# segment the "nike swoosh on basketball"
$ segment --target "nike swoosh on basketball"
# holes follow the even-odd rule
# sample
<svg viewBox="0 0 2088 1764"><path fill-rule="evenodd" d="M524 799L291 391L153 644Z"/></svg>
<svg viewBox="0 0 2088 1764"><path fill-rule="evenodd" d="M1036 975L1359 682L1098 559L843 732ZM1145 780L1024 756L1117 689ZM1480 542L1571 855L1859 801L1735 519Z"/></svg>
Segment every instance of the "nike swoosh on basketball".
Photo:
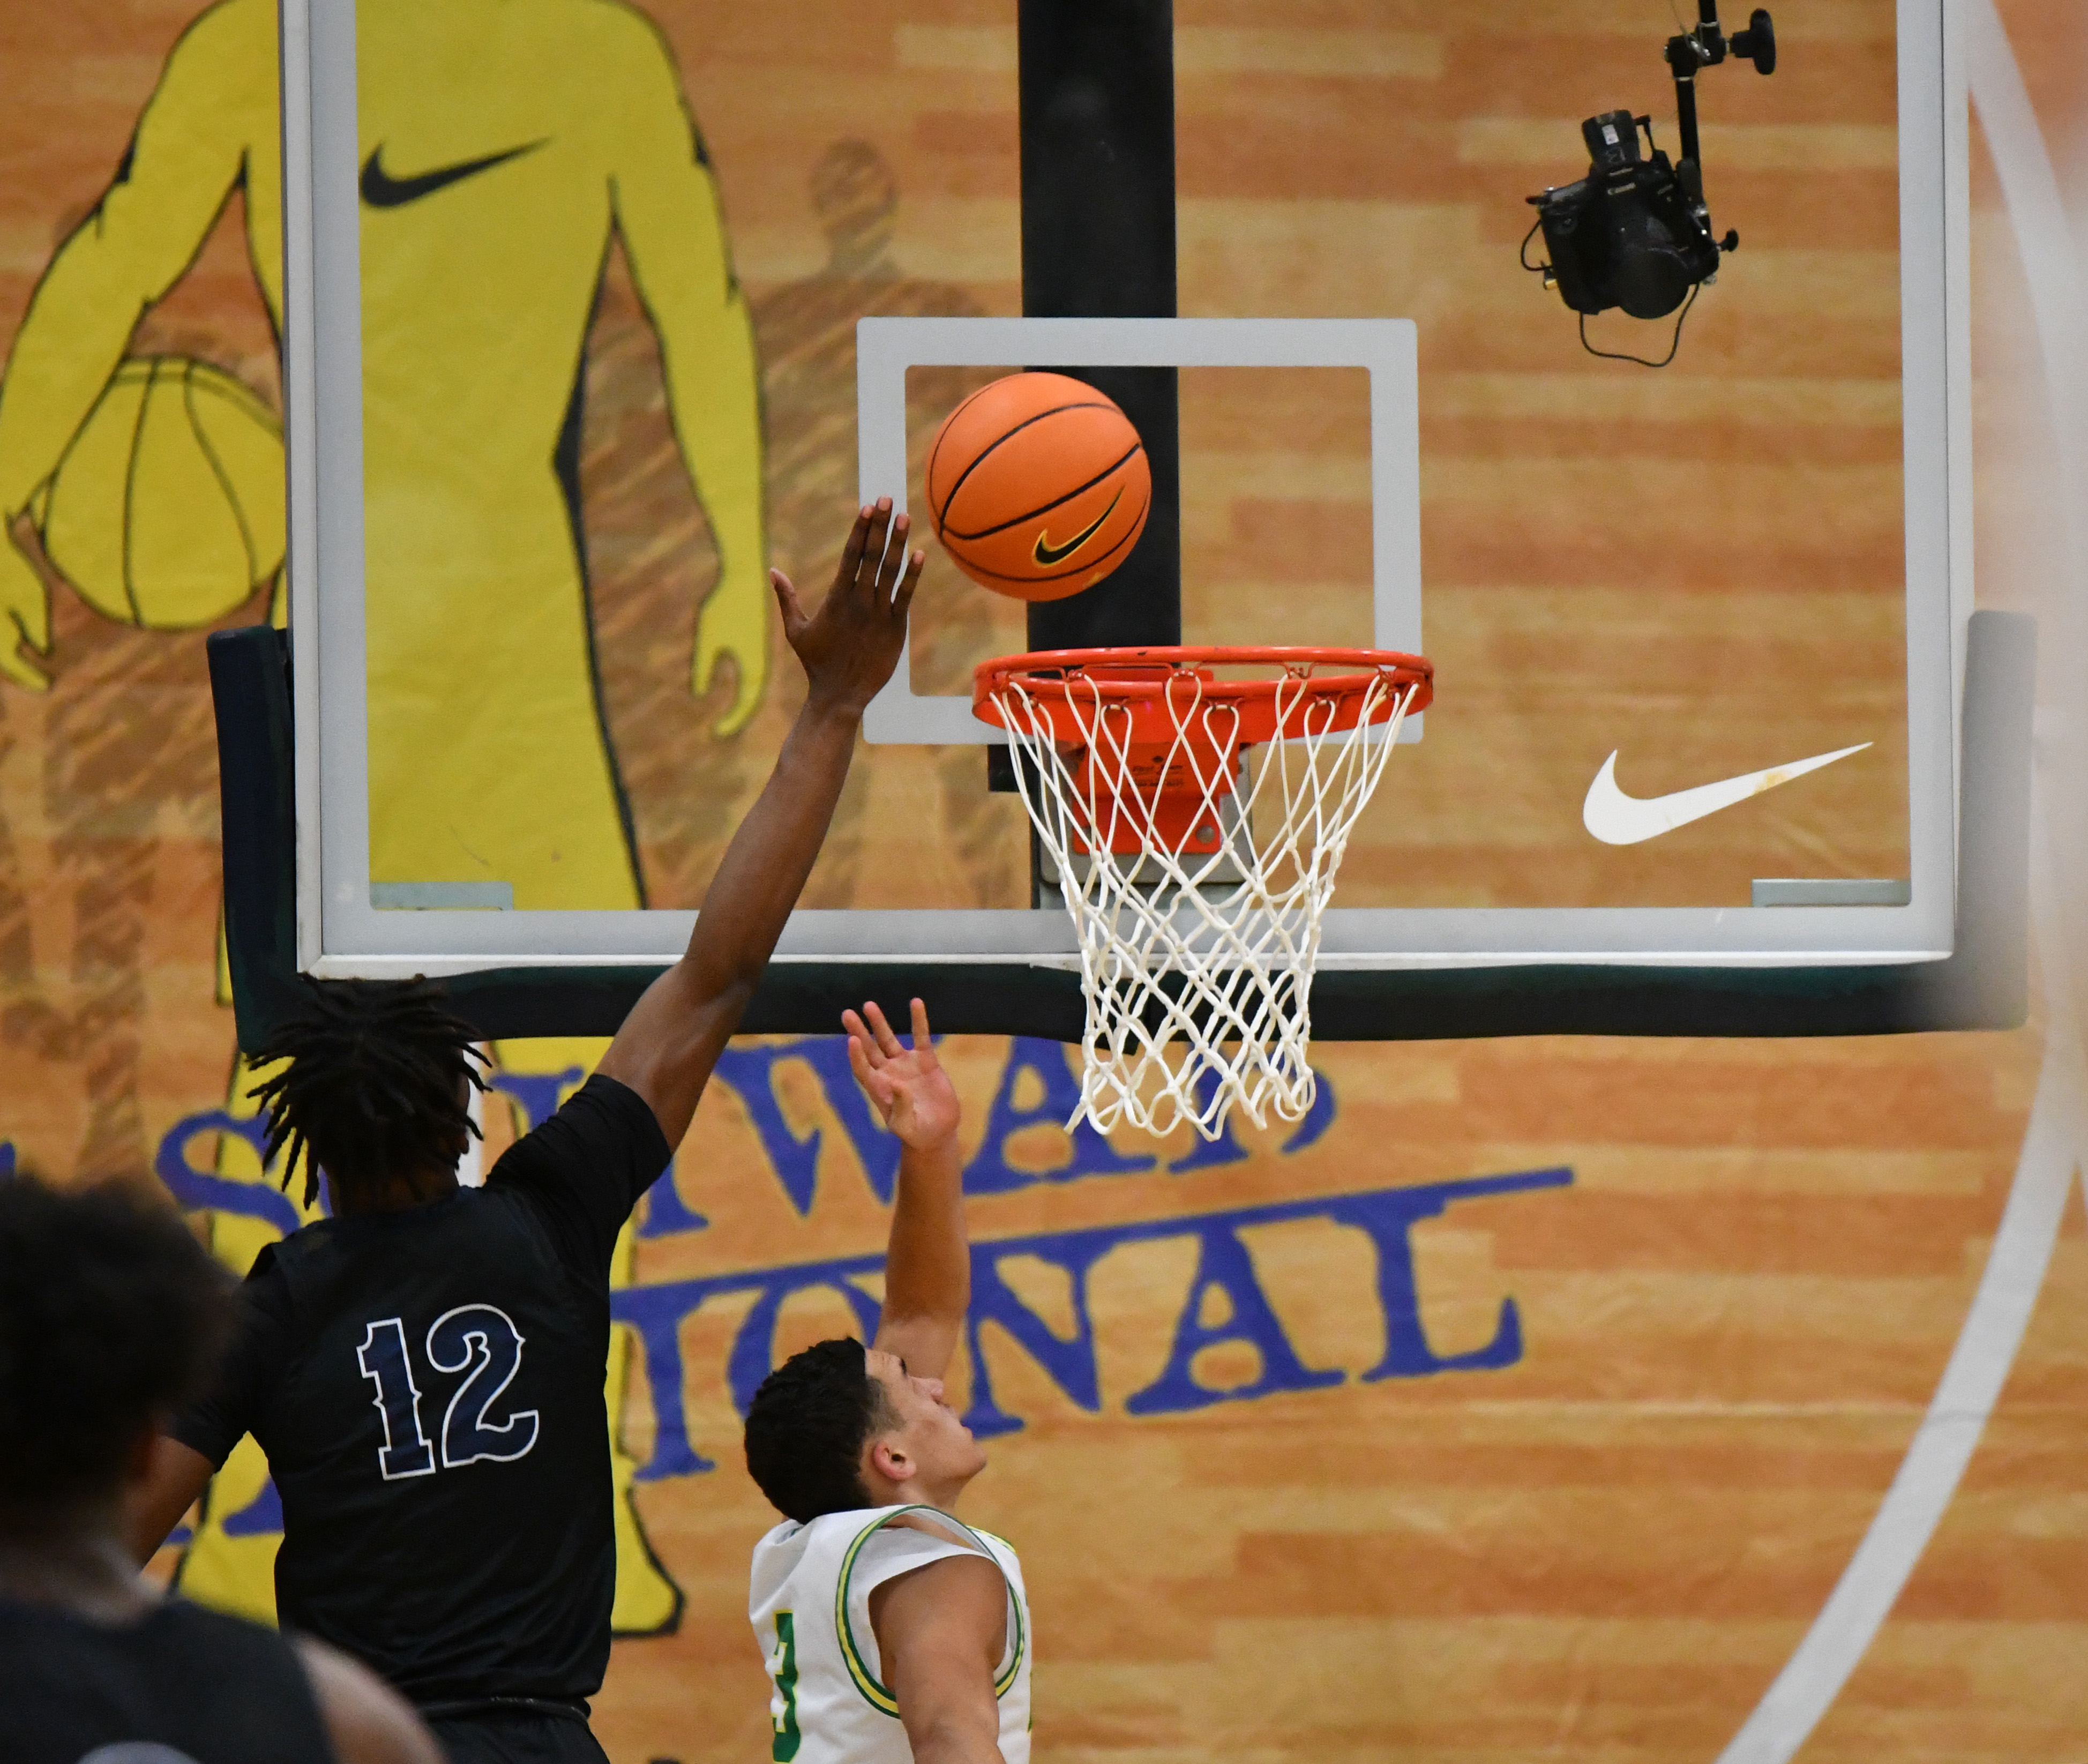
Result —
<svg viewBox="0 0 2088 1764"><path fill-rule="evenodd" d="M1624 794L1615 781L1614 771L1618 755L1615 751L1605 760L1591 784L1584 803L1583 820L1588 833L1605 843L1619 846L1641 842L1764 793L1791 780L1872 746L1865 743L1788 764L1651 799L1637 799Z"/></svg>
<svg viewBox="0 0 2088 1764"><path fill-rule="evenodd" d="M1069 557L1089 541L1106 520L1121 498L1123 488L1120 487L1101 516L1065 545L1054 547L1050 544L1047 533L1040 529L1033 549L1033 559L1040 567L1051 567Z"/></svg>
<svg viewBox="0 0 2088 1764"><path fill-rule="evenodd" d="M383 148L381 143L372 152L361 173L360 191L363 201L374 208L400 208L547 144L541 140L402 178L389 175L381 163Z"/></svg>

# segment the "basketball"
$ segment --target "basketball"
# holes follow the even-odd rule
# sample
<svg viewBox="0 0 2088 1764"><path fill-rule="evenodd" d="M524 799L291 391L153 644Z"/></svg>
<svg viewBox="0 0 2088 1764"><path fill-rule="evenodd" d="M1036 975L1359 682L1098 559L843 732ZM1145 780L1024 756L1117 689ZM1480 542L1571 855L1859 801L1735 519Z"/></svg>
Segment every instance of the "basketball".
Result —
<svg viewBox="0 0 2088 1764"><path fill-rule="evenodd" d="M280 423L262 400L232 375L203 362L174 356L125 360L53 473L35 515L47 556L94 610L113 621L152 629L178 629L208 624L238 607L281 566L285 532L284 455Z"/></svg>
<svg viewBox="0 0 2088 1764"><path fill-rule="evenodd" d="M1149 465L1138 432L1114 400L1085 383L1053 373L1025 372L996 380L961 404L943 423L929 453L926 482L931 516L938 537L961 571L986 588L1025 601L1052 601L1076 593L1105 577L1129 555L1145 524L1152 496Z"/></svg>

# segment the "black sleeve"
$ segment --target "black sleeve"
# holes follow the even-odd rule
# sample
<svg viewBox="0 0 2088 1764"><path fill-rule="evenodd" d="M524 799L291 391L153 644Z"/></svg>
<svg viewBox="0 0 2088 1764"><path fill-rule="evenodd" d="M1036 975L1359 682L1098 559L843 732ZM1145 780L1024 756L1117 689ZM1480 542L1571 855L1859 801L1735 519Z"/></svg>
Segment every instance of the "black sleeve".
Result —
<svg viewBox="0 0 2088 1764"><path fill-rule="evenodd" d="M292 1338L288 1287L276 1267L272 1244L259 1252L242 1287L232 1339L205 1394L178 1415L167 1431L170 1436L199 1453L220 1468L238 1441L258 1420L288 1364Z"/></svg>
<svg viewBox="0 0 2088 1764"><path fill-rule="evenodd" d="M669 1166L672 1154L648 1103L613 1077L594 1075L549 1119L519 1141L498 1160L488 1178L488 1185L507 1188L528 1197L544 1219L563 1260L573 1272L592 1282L605 1282L618 1235L639 1199Z"/></svg>

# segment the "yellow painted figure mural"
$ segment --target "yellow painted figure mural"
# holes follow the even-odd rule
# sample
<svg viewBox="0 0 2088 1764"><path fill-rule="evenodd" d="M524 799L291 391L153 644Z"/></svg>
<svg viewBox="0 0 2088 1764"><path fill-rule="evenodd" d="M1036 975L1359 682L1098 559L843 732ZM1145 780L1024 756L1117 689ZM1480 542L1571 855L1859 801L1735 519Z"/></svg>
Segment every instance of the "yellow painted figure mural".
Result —
<svg viewBox="0 0 2088 1764"><path fill-rule="evenodd" d="M604 0L367 0L359 15L367 627L373 880L504 883L516 907L636 907L644 898L633 836L598 696L578 503L577 447L586 338L611 239L619 242L657 339L669 407L721 566L699 616L689 682L702 695L731 673L718 733L736 731L759 705L768 658L759 389L748 312L733 276L717 188L666 45L642 14ZM104 616L156 629L208 623L279 568L284 516L267 417L203 363L124 362L139 318L181 279L235 191L243 192L249 257L273 324L281 327L282 214L276 9L271 0L228 0L201 15L174 47L106 194L52 258L18 333L0 392L0 508L17 543L0 549L0 674L32 690L45 683L32 653L49 648L49 568L66 576ZM248 1441L222 1476L184 1580L229 1603L267 1608L272 1531L225 1527L262 1496L261 1461ZM627 1498L631 1464L620 1451L618 1628L649 1629L674 1620L678 1595L652 1562ZM499 1048L507 1072L558 1073L593 1064L594 1045L561 1042ZM271 1233L220 1218L219 1250L241 1269ZM629 1346L619 1338L610 1367L610 1415L618 1415ZM232 1145L225 1171L263 1180L257 1165Z"/></svg>
<svg viewBox="0 0 2088 1764"><path fill-rule="evenodd" d="M1572 1037L1314 1044L1320 1100L1307 1123L1202 1139L1070 1132L1077 1051L1027 1036L948 1034L938 1052L960 1097L973 1289L949 1400L993 1457L965 1508L1020 1551L1033 1612L1039 1764L1888 1764L2088 1759L2088 1219L2077 1191L2088 1090L2064 946L2087 891L2063 808L2083 799L2081 602L2061 365L2081 323L2088 186L2088 10L2073 0L1952 0L1966 66L1977 599L2039 614L2039 808L2059 925L2038 925L2034 1016L2017 1030L1786 1041ZM857 482L855 328L866 315L1011 316L1024 304L1021 8L999 0L318 0L360 7L362 129L338 193L362 247L374 880L506 888L517 906L695 907L791 723L801 675L759 601L765 561L816 590ZM1782 744L1791 722L1901 700L1905 499L1897 0L1775 1L1779 72L1714 75L1703 103L1714 209L1744 234L1664 373L1585 357L1559 298L1515 265L1531 192L1577 169L1577 119L1619 103L1649 109L1671 152L1662 5L1575 0L1544 9L1377 0L1173 0L1178 304L1185 315L1407 317L1418 333L1426 625L1444 720L1388 777L1401 886L1487 901L1641 853L1677 895L1722 888L1743 852L1719 816L1642 847L1594 849L1581 798L1630 701L1667 717L1675 787L1842 743ZM120 1181L176 1207L237 1269L302 1216L268 1175L218 983L221 837L205 632L283 613L282 225L273 0L0 2L0 1173ZM734 1038L679 1159L617 1250L608 1398L618 1498L617 1642L589 1719L613 1764L748 1764L792 1744L747 1616L750 1554L776 1518L745 1469L742 1410L772 1364L817 1338L877 1326L898 1155L832 1033ZM1184 619L1192 641L1299 640L1315 602L1370 607L1370 407L1360 374L1187 368L1179 377ZM1029 820L970 747L863 748L802 902L815 909L1012 908L1029 898ZM266 1612L281 1514L250 1441L218 1473L195 1531L151 1565L201 1600ZM978 661L1025 646L1020 606L971 589L934 546L914 612L915 691L964 692ZM495 1047L481 1165L576 1086L601 1044L542 1039ZM1901 850L1906 803L1855 794L1777 836ZM905 428L917 472L947 411L1008 366L912 371ZM1549 820L1479 774L1551 728ZM1466 751L1472 788L1418 763ZM1123 0L1050 0L1055 22Z"/></svg>

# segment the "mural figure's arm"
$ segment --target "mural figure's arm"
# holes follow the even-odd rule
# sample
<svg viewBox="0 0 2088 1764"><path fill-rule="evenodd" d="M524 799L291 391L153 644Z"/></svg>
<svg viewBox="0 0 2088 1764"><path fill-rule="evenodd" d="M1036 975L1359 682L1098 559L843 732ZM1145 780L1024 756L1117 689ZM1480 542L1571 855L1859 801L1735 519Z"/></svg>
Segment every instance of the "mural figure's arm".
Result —
<svg viewBox="0 0 2088 1764"><path fill-rule="evenodd" d="M614 211L635 285L658 338L672 426L721 557L718 581L700 609L691 683L699 695L711 687L720 659L730 657L737 674L734 701L716 726L726 735L744 726L760 703L768 671L766 564L759 377L747 303L733 272L717 185L665 45L649 29L617 102L623 116L611 173Z"/></svg>
<svg viewBox="0 0 2088 1764"><path fill-rule="evenodd" d="M49 683L19 647L49 651L49 601L44 580L15 541L16 526L107 385L143 312L178 280L205 240L233 187L242 179L250 143L240 137L252 112L248 34L255 7L236 0L201 16L172 51L113 181L96 208L58 248L31 298L0 383L0 674L36 691Z"/></svg>

